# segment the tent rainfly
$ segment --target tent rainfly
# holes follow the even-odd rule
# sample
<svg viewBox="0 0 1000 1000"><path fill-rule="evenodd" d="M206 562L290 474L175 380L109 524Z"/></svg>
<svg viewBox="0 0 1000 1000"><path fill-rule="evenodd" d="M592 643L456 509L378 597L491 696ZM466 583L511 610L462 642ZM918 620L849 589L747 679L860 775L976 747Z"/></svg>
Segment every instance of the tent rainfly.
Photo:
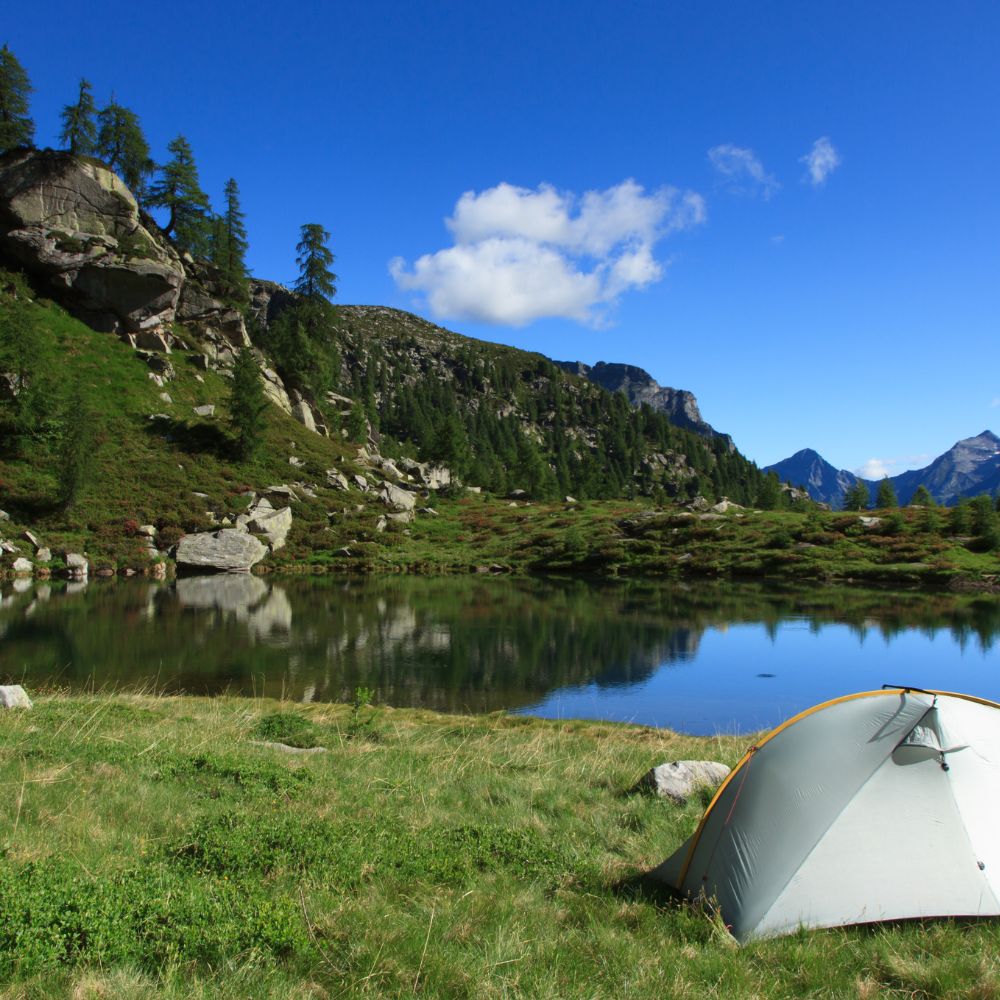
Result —
<svg viewBox="0 0 1000 1000"><path fill-rule="evenodd" d="M912 918L1000 915L1000 704L960 694L895 688L848 695L816 706L788 720L750 748L716 793L692 838L652 873L686 896L711 899L737 941L783 935L797 930Z"/></svg>

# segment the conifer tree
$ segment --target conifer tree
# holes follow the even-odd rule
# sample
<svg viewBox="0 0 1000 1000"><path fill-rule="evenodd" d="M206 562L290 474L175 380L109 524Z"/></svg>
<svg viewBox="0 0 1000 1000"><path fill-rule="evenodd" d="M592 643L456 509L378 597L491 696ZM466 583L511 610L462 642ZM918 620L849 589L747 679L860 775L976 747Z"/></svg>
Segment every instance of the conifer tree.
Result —
<svg viewBox="0 0 1000 1000"><path fill-rule="evenodd" d="M925 485L922 484L918 486L910 500L910 504L929 507L936 506L935 500Z"/></svg>
<svg viewBox="0 0 1000 1000"><path fill-rule="evenodd" d="M235 294L242 295L245 291L247 275L245 256L249 246L245 224L245 218L240 206L238 185L235 179L230 178L225 185L224 194L224 209L221 217L222 225L220 232L223 242L216 262L222 272L224 279Z"/></svg>
<svg viewBox="0 0 1000 1000"><path fill-rule="evenodd" d="M337 276L330 269L336 259L327 246L331 234L316 223L308 223L301 227L296 260L300 273L294 288L309 301L328 300L335 296Z"/></svg>
<svg viewBox="0 0 1000 1000"><path fill-rule="evenodd" d="M876 496L875 507L878 509L898 508L898 499L894 488L889 478L886 475L880 482Z"/></svg>
<svg viewBox="0 0 1000 1000"><path fill-rule="evenodd" d="M144 203L146 180L154 168L150 155L150 148L140 126L138 116L129 109L117 103L113 96L111 102L98 114L98 126L97 153L109 167L117 171L140 203Z"/></svg>
<svg viewBox="0 0 1000 1000"><path fill-rule="evenodd" d="M80 79L78 99L75 104L65 106L61 115L63 126L60 139L63 146L73 154L90 156L97 151L97 127L95 119L96 108L91 91L91 84L85 79Z"/></svg>
<svg viewBox="0 0 1000 1000"><path fill-rule="evenodd" d="M167 208L170 213L165 231L174 236L179 246L197 256L204 256L208 253L210 229L208 197L201 189L196 165L190 145L183 135L178 135L167 147L172 158L160 168L160 176L150 188L147 201L151 206Z"/></svg>
<svg viewBox="0 0 1000 1000"><path fill-rule="evenodd" d="M30 116L28 96L33 89L26 72L6 44L0 50L0 153L19 146L29 146L33 144L35 126Z"/></svg>
<svg viewBox="0 0 1000 1000"><path fill-rule="evenodd" d="M866 510L868 507L870 496L868 488L863 481L859 479L854 484L846 493L844 499L844 510L851 511L859 511Z"/></svg>
<svg viewBox="0 0 1000 1000"><path fill-rule="evenodd" d="M240 347L235 357L229 399L229 424L235 439L235 449L237 457L242 460L252 459L260 449L266 424L265 417L267 403L258 362L251 347Z"/></svg>

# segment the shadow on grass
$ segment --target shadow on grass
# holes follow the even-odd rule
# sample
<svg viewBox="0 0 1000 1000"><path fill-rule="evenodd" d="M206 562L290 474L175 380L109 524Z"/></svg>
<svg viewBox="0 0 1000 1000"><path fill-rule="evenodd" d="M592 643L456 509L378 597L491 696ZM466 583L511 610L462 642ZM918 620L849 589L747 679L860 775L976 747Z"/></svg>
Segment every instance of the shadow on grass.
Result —
<svg viewBox="0 0 1000 1000"><path fill-rule="evenodd" d="M149 436L164 439L172 443L185 452L192 453L208 454L220 459L232 459L235 446L232 440L220 427L203 421L189 422L164 416L149 420L145 429Z"/></svg>
<svg viewBox="0 0 1000 1000"><path fill-rule="evenodd" d="M655 877L652 872L641 872L610 884L609 889L615 895L629 900L648 903L660 908L674 909L688 904L687 899L661 879Z"/></svg>

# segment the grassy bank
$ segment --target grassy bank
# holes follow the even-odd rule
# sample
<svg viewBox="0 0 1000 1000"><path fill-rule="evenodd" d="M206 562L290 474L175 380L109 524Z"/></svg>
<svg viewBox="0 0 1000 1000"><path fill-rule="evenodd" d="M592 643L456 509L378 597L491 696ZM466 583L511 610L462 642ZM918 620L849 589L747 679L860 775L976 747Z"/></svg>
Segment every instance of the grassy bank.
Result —
<svg viewBox="0 0 1000 1000"><path fill-rule="evenodd" d="M578 722L548 722L509 716L460 717L364 706L289 706L267 701L58 696L38 699L33 711L0 714L0 772L4 786L0 874L0 997L274 996L589 997L992 997L1000 991L996 924L943 922L811 933L738 949L711 918L646 889L639 876L668 855L694 827L703 805L699 799L682 808L626 791L647 768L668 759L707 757L733 764L748 740L694 738L646 728ZM328 747L325 753L291 755L259 744L258 739Z"/></svg>

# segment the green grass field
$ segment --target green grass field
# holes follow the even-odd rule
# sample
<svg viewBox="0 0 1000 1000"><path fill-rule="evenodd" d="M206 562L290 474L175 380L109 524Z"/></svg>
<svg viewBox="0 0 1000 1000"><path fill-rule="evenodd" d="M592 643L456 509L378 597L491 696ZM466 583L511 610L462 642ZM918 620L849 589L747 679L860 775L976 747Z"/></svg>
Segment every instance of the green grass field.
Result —
<svg viewBox="0 0 1000 1000"><path fill-rule="evenodd" d="M943 921L814 932L738 948L711 914L674 902L641 879L694 829L706 796L680 807L628 791L647 768L669 759L710 758L733 764L751 738L695 738L643 727L506 716L460 717L368 706L363 692L355 705L300 706L262 701L138 696L39 697L33 710L0 713L0 775L5 791L0 809L0 997L721 997L947 997L1000 997L1000 927L996 923ZM261 745L260 739L326 747L325 753L291 755Z"/></svg>

